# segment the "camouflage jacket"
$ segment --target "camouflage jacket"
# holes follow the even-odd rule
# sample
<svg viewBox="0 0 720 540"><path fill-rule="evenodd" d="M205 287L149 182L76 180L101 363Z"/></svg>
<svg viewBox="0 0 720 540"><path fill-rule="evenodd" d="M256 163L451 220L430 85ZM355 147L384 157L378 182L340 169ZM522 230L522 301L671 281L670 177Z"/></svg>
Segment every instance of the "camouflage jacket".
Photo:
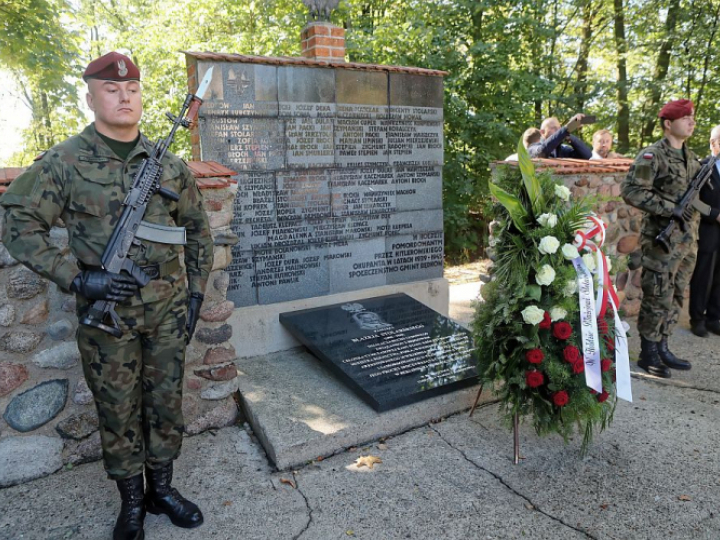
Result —
<svg viewBox="0 0 720 540"><path fill-rule="evenodd" d="M675 207L682 198L695 174L699 171L701 165L695 154L684 144L683 149L686 159L679 156L667 139L664 138L639 152L622 185L622 198L630 205L644 211L643 226L643 234L654 236L667 225ZM696 213L691 229L696 232L700 214Z"/></svg>
<svg viewBox="0 0 720 540"><path fill-rule="evenodd" d="M5 210L2 240L11 255L42 276L56 283L66 292L79 270L50 239L49 230L59 218L67 227L70 250L79 262L92 266L99 266L103 252L123 209L122 204L142 161L152 150L153 144L143 135L124 163L105 143L91 124L81 133L66 140L47 151L13 182L0 201ZM163 160L162 186L181 195L179 201L174 202L156 195L150 199L144 218L147 222L167 226L186 227L187 243L184 247L147 241L131 248L130 259L142 266L170 261L183 253L190 292L204 293L213 260L213 246L207 217L203 209L202 198L193 176L184 162L168 152Z"/></svg>

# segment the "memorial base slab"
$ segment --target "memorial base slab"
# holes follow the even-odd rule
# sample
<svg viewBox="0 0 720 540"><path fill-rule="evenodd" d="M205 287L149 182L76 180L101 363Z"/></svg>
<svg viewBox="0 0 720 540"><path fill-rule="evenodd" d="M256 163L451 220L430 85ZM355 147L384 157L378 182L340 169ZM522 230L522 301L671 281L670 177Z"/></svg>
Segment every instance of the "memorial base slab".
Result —
<svg viewBox="0 0 720 540"><path fill-rule="evenodd" d="M291 301L246 307L236 309L226 322L234 328L230 341L240 357L254 357L302 346L279 322L279 314L283 313L358 300L364 298L400 293L404 293L443 315L448 316L449 294L449 284L446 278L437 279L367 288L359 290L317 297L303 298Z"/></svg>
<svg viewBox="0 0 720 540"><path fill-rule="evenodd" d="M301 347L268 355L237 360L240 393L248 420L270 459L281 471L303 465L312 460L330 455L384 437L398 434L440 418L470 409L480 386L474 386L381 413L376 412L359 398L313 356ZM488 391L481 396L481 403L492 401L492 393Z"/></svg>

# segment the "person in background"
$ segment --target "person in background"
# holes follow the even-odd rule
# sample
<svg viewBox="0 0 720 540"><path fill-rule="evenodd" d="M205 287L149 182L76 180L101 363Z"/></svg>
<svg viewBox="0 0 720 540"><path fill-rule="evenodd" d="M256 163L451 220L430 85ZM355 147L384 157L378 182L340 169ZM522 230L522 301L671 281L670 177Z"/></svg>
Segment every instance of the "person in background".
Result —
<svg viewBox="0 0 720 540"><path fill-rule="evenodd" d="M720 250L720 175L716 166L714 167L710 181L702 189L699 196L700 200L710 206L710 214L702 217L699 225L697 262L690 283L690 290L689 313L692 333L700 337L708 337L708 331L720 336L720 262L718 258ZM716 157L720 152L720 126L716 126L711 132L710 139L710 146L711 156ZM707 163L711 158L703 159L703 164Z"/></svg>
<svg viewBox="0 0 720 540"><path fill-rule="evenodd" d="M540 130L536 128L528 128L523 134L522 140L523 146L527 149L531 145L536 143L540 141L542 136ZM518 154L514 153L503 160L505 161L518 161Z"/></svg>
<svg viewBox="0 0 720 540"><path fill-rule="evenodd" d="M541 125L541 140L529 146L528 151L531 158L571 158L588 160L592 155L592 150L580 139L572 133L580 129L582 120L586 115L579 113L572 117L565 126L561 126L556 117L551 117L544 120ZM563 144L566 140L570 144Z"/></svg>
<svg viewBox="0 0 720 540"><path fill-rule="evenodd" d="M622 158L623 156L611 150L613 143L613 137L610 131L602 129L595 132L592 139L593 145L591 160Z"/></svg>

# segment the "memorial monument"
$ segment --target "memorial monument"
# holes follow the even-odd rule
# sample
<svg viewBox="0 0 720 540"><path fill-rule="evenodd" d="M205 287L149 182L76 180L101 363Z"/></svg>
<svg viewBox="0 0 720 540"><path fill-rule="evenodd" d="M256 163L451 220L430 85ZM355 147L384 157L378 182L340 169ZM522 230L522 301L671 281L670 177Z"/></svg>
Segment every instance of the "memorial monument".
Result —
<svg viewBox="0 0 720 540"><path fill-rule="evenodd" d="M305 58L272 58L226 54L186 52L191 87L214 65L213 78L194 139L194 157L218 162L238 172L232 231L240 240L233 248L227 297L237 307L229 322L234 328L233 343L240 354L249 356L286 349L297 344L279 327L278 313L357 299L403 292L446 315L448 283L443 279L442 165L443 161L443 72L423 69L344 63L344 30L325 23L309 23L302 35Z"/></svg>

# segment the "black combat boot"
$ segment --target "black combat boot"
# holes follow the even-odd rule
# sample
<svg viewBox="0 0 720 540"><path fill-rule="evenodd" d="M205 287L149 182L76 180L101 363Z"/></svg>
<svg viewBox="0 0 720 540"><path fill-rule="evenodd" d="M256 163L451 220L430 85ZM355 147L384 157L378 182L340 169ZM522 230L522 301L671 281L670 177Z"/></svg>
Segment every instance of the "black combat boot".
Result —
<svg viewBox="0 0 720 540"><path fill-rule="evenodd" d="M662 363L661 359L658 352L658 343L652 342L641 336L641 349L640 358L637 365L652 375L663 378L670 378L671 374L670 369Z"/></svg>
<svg viewBox="0 0 720 540"><path fill-rule="evenodd" d="M144 501L144 484L143 475L139 474L129 478L117 481L117 485L121 495L122 503L120 511L113 534L113 540L144 540L144 532L143 528L145 515L146 515Z"/></svg>
<svg viewBox="0 0 720 540"><path fill-rule="evenodd" d="M147 511L153 514L166 514L174 525L184 528L194 528L200 526L204 521L203 516L198 506L182 497L176 489L171 486L173 470L173 464L171 460L154 469L146 468L146 474L148 485L145 501Z"/></svg>
<svg viewBox="0 0 720 540"><path fill-rule="evenodd" d="M691 370L691 363L676 356L669 350L667 340L668 340L667 336L664 336L657 346L659 355L663 363L670 368L680 370Z"/></svg>

